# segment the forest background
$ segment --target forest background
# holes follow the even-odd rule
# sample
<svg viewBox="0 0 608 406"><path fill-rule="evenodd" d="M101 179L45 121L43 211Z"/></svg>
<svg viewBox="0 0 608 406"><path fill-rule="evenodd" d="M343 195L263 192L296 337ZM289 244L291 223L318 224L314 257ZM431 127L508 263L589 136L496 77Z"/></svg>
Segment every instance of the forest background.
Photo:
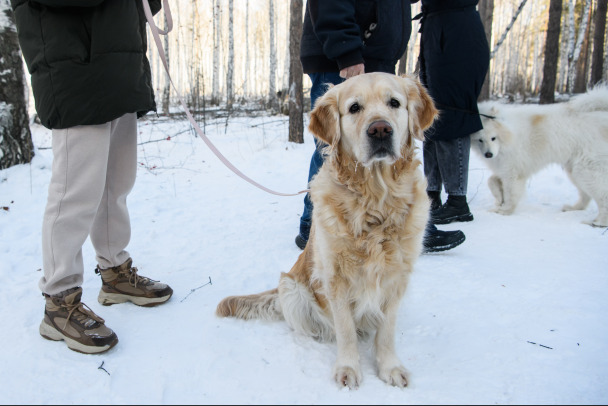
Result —
<svg viewBox="0 0 608 406"><path fill-rule="evenodd" d="M179 106L180 93L198 122L204 124L206 119L220 115L229 118L236 115L288 114L290 118L289 141L303 143L303 116L310 108L308 94L310 83L307 76L302 73L298 55L305 1L249 0L235 2L231 0L167 0L175 24L172 32L162 40L175 89L171 86L153 39L149 38L149 54L160 115L184 114ZM530 102L551 103L584 91L607 77L607 54L605 37L607 0L480 0L478 8L483 20L491 51L490 70L480 99L503 99L510 102ZM31 161L34 152L28 124L36 119L27 71L21 57L9 0L0 0L0 124L0 169ZM419 48L419 20L414 20L408 48L396 67L399 74L415 72ZM160 28L167 27L167 14L159 13L154 19ZM420 12L420 2L412 5L412 16Z"/></svg>

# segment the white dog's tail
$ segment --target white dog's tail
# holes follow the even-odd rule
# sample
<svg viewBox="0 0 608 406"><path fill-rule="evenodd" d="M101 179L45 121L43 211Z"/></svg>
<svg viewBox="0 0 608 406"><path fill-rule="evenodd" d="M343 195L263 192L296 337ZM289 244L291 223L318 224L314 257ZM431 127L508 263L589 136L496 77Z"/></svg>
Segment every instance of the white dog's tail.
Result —
<svg viewBox="0 0 608 406"><path fill-rule="evenodd" d="M599 85L586 93L578 95L572 98L568 103L569 106L576 111L582 112L601 111L608 111L608 86L604 85Z"/></svg>
<svg viewBox="0 0 608 406"><path fill-rule="evenodd" d="M279 299L278 290L277 288L257 294L242 296L233 296L223 299L218 305L216 311L216 315L220 317L234 317L247 320L252 319L277 320L282 320L283 316Z"/></svg>

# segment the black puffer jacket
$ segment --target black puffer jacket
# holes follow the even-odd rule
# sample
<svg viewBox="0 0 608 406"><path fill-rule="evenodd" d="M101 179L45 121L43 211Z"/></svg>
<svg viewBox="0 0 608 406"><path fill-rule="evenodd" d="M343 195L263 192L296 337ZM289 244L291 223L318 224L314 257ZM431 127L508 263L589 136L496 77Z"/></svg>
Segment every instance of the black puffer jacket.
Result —
<svg viewBox="0 0 608 406"><path fill-rule="evenodd" d="M347 67L365 62L366 72L387 71L393 73L395 65L404 52L410 37L411 29L411 11L410 0L307 0L301 45L300 59L305 73L326 72L335 72Z"/></svg>
<svg viewBox="0 0 608 406"><path fill-rule="evenodd" d="M138 117L156 108L149 64L147 57L146 23L141 0L10 0L15 14L20 45L30 73L37 113L44 126L57 129L106 123L128 113L137 113ZM148 0L154 14L161 9L161 0Z"/></svg>
<svg viewBox="0 0 608 406"><path fill-rule="evenodd" d="M449 140L467 136L483 128L478 112L477 99L481 91L490 63L489 48L482 22L476 7L479 0L422 0L423 19L422 24L420 67L420 79L426 86L440 112L439 118L426 133L426 137L435 140Z"/></svg>

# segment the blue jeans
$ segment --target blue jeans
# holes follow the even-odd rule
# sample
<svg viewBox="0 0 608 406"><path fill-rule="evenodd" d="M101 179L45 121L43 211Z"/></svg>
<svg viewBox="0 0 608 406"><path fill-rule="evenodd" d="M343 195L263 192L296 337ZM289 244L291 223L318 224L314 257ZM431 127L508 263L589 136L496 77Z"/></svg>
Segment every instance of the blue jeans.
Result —
<svg viewBox="0 0 608 406"><path fill-rule="evenodd" d="M441 192L443 187L448 195L462 196L466 196L468 184L469 159L470 151L470 138L467 136L449 140L441 141L425 140L423 144L423 156L424 172L428 182L427 191Z"/></svg>
<svg viewBox="0 0 608 406"><path fill-rule="evenodd" d="M339 72L324 72L322 73L310 73L309 76L312 82L311 93L311 106L314 108L317 99L327 91L329 83L335 85L343 82L345 80L339 76ZM304 199L304 209L300 219L300 234L303 239L307 241L309 236L312 220L313 205L308 192ZM315 145L315 149L312 156L309 169L308 182L316 175L323 164L324 160L321 150L326 144L314 138Z"/></svg>

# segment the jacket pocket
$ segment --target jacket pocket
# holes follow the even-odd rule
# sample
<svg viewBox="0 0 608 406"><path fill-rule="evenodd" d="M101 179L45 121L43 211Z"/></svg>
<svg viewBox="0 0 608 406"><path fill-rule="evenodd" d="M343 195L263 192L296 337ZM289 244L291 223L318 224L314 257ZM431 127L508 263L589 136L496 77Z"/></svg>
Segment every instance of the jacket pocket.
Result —
<svg viewBox="0 0 608 406"><path fill-rule="evenodd" d="M378 25L378 0L362 0L356 2L355 19L361 30L361 35L364 42L372 36Z"/></svg>
<svg viewBox="0 0 608 406"><path fill-rule="evenodd" d="M91 29L93 14L97 8L72 7L54 8L42 6L40 21L41 32L45 55L46 62L50 64L54 62L68 60L82 63L86 63L90 62L91 54Z"/></svg>

